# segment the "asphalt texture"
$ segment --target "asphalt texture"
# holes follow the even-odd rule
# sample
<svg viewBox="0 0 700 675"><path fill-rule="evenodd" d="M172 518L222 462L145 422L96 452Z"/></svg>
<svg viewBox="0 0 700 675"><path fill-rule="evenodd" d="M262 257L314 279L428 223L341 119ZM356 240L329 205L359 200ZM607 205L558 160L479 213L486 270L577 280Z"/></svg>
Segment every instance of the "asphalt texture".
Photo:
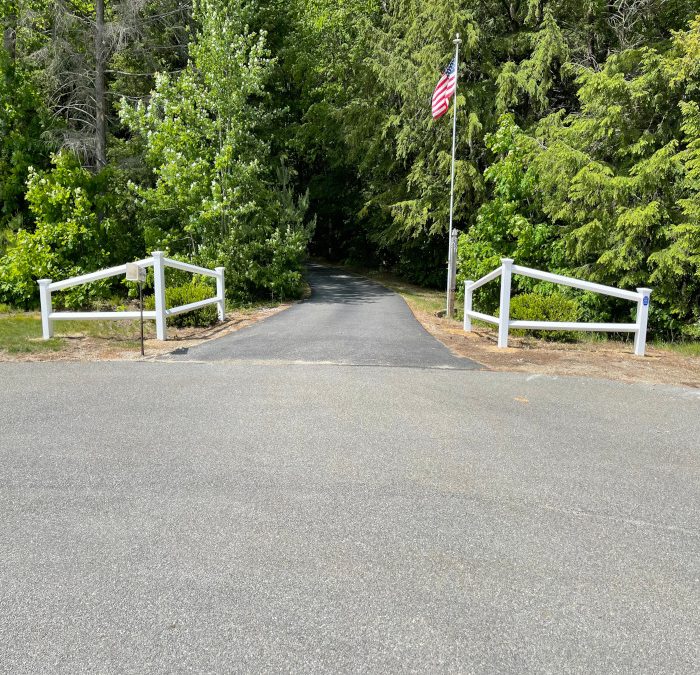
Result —
<svg viewBox="0 0 700 675"><path fill-rule="evenodd" d="M343 365L321 362L321 346L261 359L243 337L264 340L266 323L276 332L281 316L225 339L238 353L250 349L250 359L149 362L0 364L0 673L348 672L583 673L697 673L700 636L699 391L689 389L480 371L456 366ZM360 297L355 321L362 322Z"/></svg>
<svg viewBox="0 0 700 675"><path fill-rule="evenodd" d="M480 367L468 359L457 357L421 327L402 298L380 284L359 276L314 264L309 266L308 278L312 291L310 299L249 328L189 349L183 349L172 355L173 359L215 361L246 360L291 363L330 363L340 365L374 365L465 369Z"/></svg>

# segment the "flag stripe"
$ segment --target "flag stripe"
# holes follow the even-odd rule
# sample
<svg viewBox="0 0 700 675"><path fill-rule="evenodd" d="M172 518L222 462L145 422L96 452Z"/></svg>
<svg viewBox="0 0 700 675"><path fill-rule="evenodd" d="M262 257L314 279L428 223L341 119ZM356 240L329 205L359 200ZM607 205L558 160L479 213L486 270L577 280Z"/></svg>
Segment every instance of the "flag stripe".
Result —
<svg viewBox="0 0 700 675"><path fill-rule="evenodd" d="M435 91L433 97L433 101L438 100L445 96L449 97L453 92L456 78L451 78L443 84L438 86ZM452 89L452 91L448 90Z"/></svg>
<svg viewBox="0 0 700 675"><path fill-rule="evenodd" d="M447 110L449 106L449 100L456 90L457 76L455 59L452 60L441 76L434 90L432 98L432 114L434 119L439 119Z"/></svg>
<svg viewBox="0 0 700 675"><path fill-rule="evenodd" d="M445 84L439 86L435 91L433 97L433 101L438 100L441 98L445 90L449 87L449 83L446 82Z"/></svg>
<svg viewBox="0 0 700 675"><path fill-rule="evenodd" d="M454 88L456 83L456 77L451 77L441 84L438 84L433 95L433 100L439 99L444 96L449 96Z"/></svg>

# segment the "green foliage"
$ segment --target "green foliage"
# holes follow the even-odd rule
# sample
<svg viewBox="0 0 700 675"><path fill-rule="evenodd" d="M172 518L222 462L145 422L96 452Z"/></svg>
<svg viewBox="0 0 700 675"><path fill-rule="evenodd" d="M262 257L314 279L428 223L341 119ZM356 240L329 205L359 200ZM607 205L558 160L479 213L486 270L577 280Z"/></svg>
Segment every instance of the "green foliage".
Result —
<svg viewBox="0 0 700 675"><path fill-rule="evenodd" d="M64 150L50 169L48 147L61 138L87 150L93 140L96 54L92 49L93 5L0 0L5 49L0 51L0 277L0 301L29 305L36 301L36 277L62 277L134 258L156 248L207 265L226 265L229 297L239 300L295 297L302 287L301 263L309 240L315 254L394 269L411 280L437 287L444 286L450 184L451 112L437 122L430 116L430 98L440 73L452 57L454 32L460 32L454 225L463 232L459 244L459 282L494 270L505 255L522 264L624 287L653 286L650 327L665 338L692 333L700 320L700 33L697 0L609 4L566 0L558 2L484 0L435 2L364 0L198 0L192 5L166 0L108 4L104 51L106 69L108 168L90 172ZM585 295L580 304L583 319L628 319L630 305ZM56 296L74 305L111 290L104 284ZM497 283L478 292L486 310L495 308ZM516 291L547 293L537 282L517 277Z"/></svg>
<svg viewBox="0 0 700 675"><path fill-rule="evenodd" d="M147 246L188 254L204 264L227 267L227 291L231 297L248 300L256 296L289 297L301 292L301 263L312 228L304 224L304 215L308 202L307 197L295 198L290 181L291 173L282 164L275 181L269 144L263 139L259 129L271 116L262 104L271 64L264 34L252 32L247 25L255 6L249 3L204 0L196 6L195 18L199 21L199 31L190 46L190 62L179 76L159 75L149 103L122 107L122 120L144 140L147 161L153 170L156 185L139 188Z"/></svg>
<svg viewBox="0 0 700 675"><path fill-rule="evenodd" d="M536 143L516 125L511 114L503 116L496 132L486 136L485 143L496 158L484 174L492 189L492 197L479 208L474 225L458 241L458 287L462 288L465 280L476 280L500 266L502 257L511 257L519 264L553 271L560 258L557 228L546 222L534 206L538 178L527 167L527 160L536 150ZM487 311L494 309L498 302L498 283L489 284L480 291L480 301ZM531 280L518 277L513 280L523 288L532 288Z"/></svg>
<svg viewBox="0 0 700 675"><path fill-rule="evenodd" d="M532 157L532 166L539 178L542 214L561 227L570 267L580 269L588 278L625 287L654 286L652 326L673 333L683 325L700 319L700 270L697 250L699 225L693 208L697 195L695 168L698 136L697 101L687 99L698 95L699 72L689 59L698 45L700 23L693 22L688 31L676 35L669 49L638 49L611 56L600 71L580 70L578 75L580 112L553 116L543 121L536 131L542 150Z"/></svg>
<svg viewBox="0 0 700 675"><path fill-rule="evenodd" d="M579 109L568 113L560 111L550 114L529 131L524 131L509 114L501 119L498 130L485 138L494 159L484 173L491 186L490 198L478 209L475 225L460 239L460 277L475 279L498 266L499 257L508 256L523 264L626 288L653 286L650 327L670 335L686 331L700 319L700 231L697 168L700 164L700 119L698 104L700 74L694 61L700 39L700 22L693 22L687 31L677 33L669 46L626 50L609 57L600 69L574 68ZM602 300L585 303L587 319L628 320L631 307ZM495 301L494 289L484 291L491 306ZM527 282L518 281L527 290Z"/></svg>
<svg viewBox="0 0 700 675"><path fill-rule="evenodd" d="M429 288L442 288L445 283L445 268L443 264L444 252L447 248L447 237L431 237L422 235L411 239L399 246L392 247L389 251L398 251L393 259L389 257L397 273L407 281ZM436 247L436 239L440 245Z"/></svg>
<svg viewBox="0 0 700 675"><path fill-rule="evenodd" d="M171 308L196 302L210 298L215 295L215 290L209 283L194 280L188 283L178 286L166 286L166 308ZM205 327L214 324L218 319L217 306L213 304L198 309L171 317L167 319L168 324L178 327ZM144 298L144 309L149 310L155 310L155 299L152 295Z"/></svg>
<svg viewBox="0 0 700 675"><path fill-rule="evenodd" d="M512 297L510 303L510 320L569 322L577 322L581 316L581 309L577 301L559 292L553 292L546 295L538 293L525 293ZM571 341L576 340L577 334L573 331L527 331L543 338L560 341ZM526 331L514 331L514 334L524 334Z"/></svg>
<svg viewBox="0 0 700 675"><path fill-rule="evenodd" d="M342 259L342 248L354 260L376 260L424 282L439 283L444 275L449 196L450 120L431 121L428 103L440 69L449 61L454 31L462 33L457 123L455 225L464 231L459 250L460 280L478 277L499 265L500 256L514 257L519 263L626 287L654 284L653 328L674 330L697 319L697 241L693 195L698 193L685 176L692 163L692 99L697 96L696 30L677 33L672 46L667 39L698 11L694 2L675 1L661 5L619 7L613 15L606 6L568 0L562 3L423 3L316 2L297 4L296 22L283 53L301 95L300 116L292 141L299 156L300 173L310 175L311 207L319 216L318 252ZM629 310L604 300L586 300L585 317L619 318ZM495 300L495 286L483 290L487 304ZM536 283L520 279L520 289L532 290Z"/></svg>
<svg viewBox="0 0 700 675"><path fill-rule="evenodd" d="M323 193L312 192L312 207L327 220L324 201L341 201L335 212L345 220L352 208L355 228L322 222L318 232L324 239L320 252L344 245L354 250L362 242L401 261L413 238L432 238L434 251L444 256L444 236L448 222L451 124L448 116L436 122L430 118L429 100L439 74L451 57L454 32L462 33L458 98L455 221L458 228L467 230L488 193L482 174L488 163L483 136L495 128L498 115L509 110L528 124L572 98L566 75L570 61L597 62L629 41L626 25L615 24L606 7L571 1L560 3L504 3L494 0L471 2L415 2L385 3L357 0L338 3L327 0L295 3L298 16L283 55L301 95L300 121L293 139L311 186L323 174ZM671 12L664 7L661 21L655 23L650 10L634 8L634 25L648 41L660 38L690 9L678 2ZM327 183L335 179L335 191Z"/></svg>
<svg viewBox="0 0 700 675"><path fill-rule="evenodd" d="M31 218L28 218L25 196L25 186L31 166L44 167L48 158L46 143L42 137L48 123L46 110L31 72L16 62L0 46L0 255L4 249L3 231L15 231L21 227L32 227Z"/></svg>
<svg viewBox="0 0 700 675"><path fill-rule="evenodd" d="M96 175L81 167L76 158L71 153L61 152L53 157L54 167L47 171L30 171L26 198L35 223L34 231L22 229L10 235L4 256L0 260L0 299L15 305L27 307L36 304L38 297L37 279L50 278L57 280L97 270L113 263L134 258L143 251L138 236L134 238L129 221L129 205L128 194L120 189L120 173L110 168ZM108 288L107 282L96 282L89 285L79 286L56 295L57 306L78 307L97 297L103 296ZM115 246L111 251L106 247Z"/></svg>
<svg viewBox="0 0 700 675"><path fill-rule="evenodd" d="M497 110L502 113L517 105L523 96L527 98L535 111L546 110L549 103L549 93L552 88L560 67L569 60L569 48L565 38L549 6L545 11L539 29L528 37L530 45L530 55L518 64L512 61L506 61L496 81L497 92L496 101ZM536 14L530 13L528 17L530 23Z"/></svg>

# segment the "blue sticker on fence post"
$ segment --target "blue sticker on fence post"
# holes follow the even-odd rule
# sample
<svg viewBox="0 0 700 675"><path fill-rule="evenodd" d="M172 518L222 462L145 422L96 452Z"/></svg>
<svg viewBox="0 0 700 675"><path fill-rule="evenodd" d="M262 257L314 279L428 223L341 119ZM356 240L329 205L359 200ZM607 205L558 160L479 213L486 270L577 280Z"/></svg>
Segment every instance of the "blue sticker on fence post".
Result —
<svg viewBox="0 0 700 675"><path fill-rule="evenodd" d="M649 304L649 297L647 296L646 295L643 299L643 304L644 306L648 306Z"/></svg>

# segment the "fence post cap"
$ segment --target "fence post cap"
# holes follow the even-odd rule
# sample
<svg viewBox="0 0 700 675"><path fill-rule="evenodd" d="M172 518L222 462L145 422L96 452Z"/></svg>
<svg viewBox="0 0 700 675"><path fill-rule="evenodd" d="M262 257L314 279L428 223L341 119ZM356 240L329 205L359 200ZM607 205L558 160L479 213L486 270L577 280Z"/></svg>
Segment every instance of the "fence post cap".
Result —
<svg viewBox="0 0 700 675"><path fill-rule="evenodd" d="M219 267L215 267L214 269L219 272L221 271L225 271L225 267L223 266L217 266Z"/></svg>
<svg viewBox="0 0 700 675"><path fill-rule="evenodd" d="M53 282L52 281L51 279L41 279L37 280L37 283L42 286L48 285Z"/></svg>
<svg viewBox="0 0 700 675"><path fill-rule="evenodd" d="M509 258L502 258L500 259L502 263L513 263L514 261L513 259Z"/></svg>
<svg viewBox="0 0 700 675"><path fill-rule="evenodd" d="M636 288L637 292L646 295L650 295L652 291L652 289L650 288Z"/></svg>
<svg viewBox="0 0 700 675"><path fill-rule="evenodd" d="M154 257L162 257L164 254L164 252L162 251L154 251L150 254Z"/></svg>

